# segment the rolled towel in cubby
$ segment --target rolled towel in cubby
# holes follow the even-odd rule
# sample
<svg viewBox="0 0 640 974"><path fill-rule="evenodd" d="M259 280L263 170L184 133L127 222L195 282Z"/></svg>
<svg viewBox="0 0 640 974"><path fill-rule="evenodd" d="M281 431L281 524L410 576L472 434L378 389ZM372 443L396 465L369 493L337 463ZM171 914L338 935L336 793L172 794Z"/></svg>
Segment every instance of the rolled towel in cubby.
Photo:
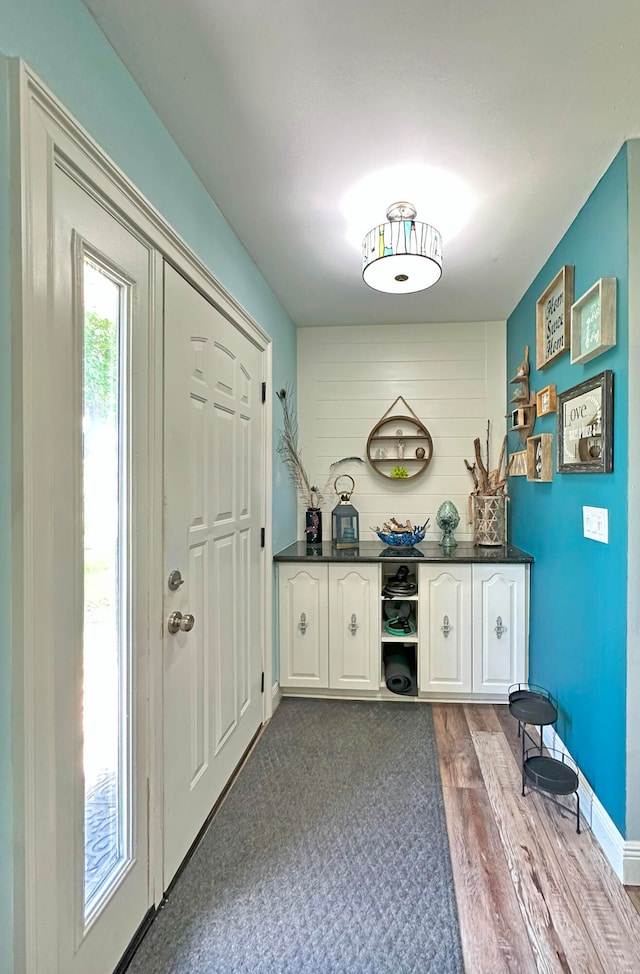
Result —
<svg viewBox="0 0 640 974"><path fill-rule="evenodd" d="M392 692L400 694L407 694L413 687L413 680L410 666L406 656L400 652L395 654L389 654L385 663L385 680L387 688Z"/></svg>

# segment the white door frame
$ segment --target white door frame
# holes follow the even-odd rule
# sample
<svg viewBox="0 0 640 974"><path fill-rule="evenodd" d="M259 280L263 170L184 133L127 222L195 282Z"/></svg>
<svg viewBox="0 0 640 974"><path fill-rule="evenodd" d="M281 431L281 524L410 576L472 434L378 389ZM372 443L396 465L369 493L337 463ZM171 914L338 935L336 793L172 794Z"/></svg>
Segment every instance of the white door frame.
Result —
<svg viewBox="0 0 640 974"><path fill-rule="evenodd" d="M162 474L162 258L166 258L216 307L259 346L263 355L264 380L271 384L271 339L211 274L161 216L21 59L11 62L11 104L13 213L12 314L13 556L13 592L12 601L15 879L14 934L15 969L30 974L57 974L55 901L42 878L56 875L55 849L50 837L55 821L51 693L54 660L46 650L55 617L55 556L48 472L53 469L51 419L50 328L53 288L49 256L52 170L57 159L135 234L155 249L155 321L149 349L152 376L150 412L152 419L148 452L159 460L150 472L152 530L149 555L152 572L148 609L151 674L150 738L154 749L150 756L152 790L149 798L151 902L158 904L162 895L162 653L163 649ZM265 491L264 607L265 687L262 719L271 717L272 656L271 485L272 430L271 397L267 397L263 454Z"/></svg>

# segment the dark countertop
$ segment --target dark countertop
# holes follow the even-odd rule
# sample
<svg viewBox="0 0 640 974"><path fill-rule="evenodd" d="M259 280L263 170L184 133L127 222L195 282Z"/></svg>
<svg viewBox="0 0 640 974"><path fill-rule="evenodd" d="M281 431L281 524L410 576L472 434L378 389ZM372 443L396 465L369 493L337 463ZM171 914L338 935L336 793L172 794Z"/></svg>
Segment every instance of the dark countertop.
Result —
<svg viewBox="0 0 640 974"><path fill-rule="evenodd" d="M474 563L488 563L530 564L534 561L533 556L509 543L503 546L475 546L470 543L459 543L453 550L444 551L436 542L425 542L408 549L396 549L383 545L378 541L362 541L357 548L343 549L338 550L329 542L325 542L321 545L310 545L305 541L297 541L274 555L274 562L312 562L371 562L385 561L402 563L408 561Z"/></svg>

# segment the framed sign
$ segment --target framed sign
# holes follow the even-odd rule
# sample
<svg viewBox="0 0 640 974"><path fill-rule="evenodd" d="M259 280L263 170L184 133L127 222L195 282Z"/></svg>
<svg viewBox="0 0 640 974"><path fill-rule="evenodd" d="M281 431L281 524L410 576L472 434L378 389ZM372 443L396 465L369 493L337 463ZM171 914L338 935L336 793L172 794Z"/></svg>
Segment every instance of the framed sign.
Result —
<svg viewBox="0 0 640 974"><path fill-rule="evenodd" d="M507 470L508 476L525 476L527 472L527 451L523 450L511 454Z"/></svg>
<svg viewBox="0 0 640 974"><path fill-rule="evenodd" d="M585 363L616 344L616 277L600 278L571 308L571 363Z"/></svg>
<svg viewBox="0 0 640 974"><path fill-rule="evenodd" d="M557 470L562 473L605 473L613 471L613 371L606 370L558 395L557 422Z"/></svg>
<svg viewBox="0 0 640 974"><path fill-rule="evenodd" d="M549 385L540 390L537 394L536 400L537 404L537 415L542 416L556 412L557 399L556 392L556 385Z"/></svg>
<svg viewBox="0 0 640 974"><path fill-rule="evenodd" d="M565 264L540 297L536 303L536 366L538 370L543 369L569 348L571 340L569 311L573 303L574 287L574 266Z"/></svg>
<svg viewBox="0 0 640 974"><path fill-rule="evenodd" d="M528 438L527 443L527 480L535 482L550 482L553 477L553 448L552 444L553 436L549 432Z"/></svg>

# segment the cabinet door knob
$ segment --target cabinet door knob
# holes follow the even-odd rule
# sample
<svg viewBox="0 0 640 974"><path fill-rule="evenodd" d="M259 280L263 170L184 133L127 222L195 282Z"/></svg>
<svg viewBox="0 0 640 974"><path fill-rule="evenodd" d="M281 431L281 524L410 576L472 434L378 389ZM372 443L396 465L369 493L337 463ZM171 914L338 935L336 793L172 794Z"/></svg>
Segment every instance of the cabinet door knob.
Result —
<svg viewBox="0 0 640 974"><path fill-rule="evenodd" d="M503 625L501 616L498 616L496 620L496 626L494 630L498 639L501 639L502 635L507 632L507 627Z"/></svg>
<svg viewBox="0 0 640 974"><path fill-rule="evenodd" d="M449 635L453 627L450 626L448 614L443 617L443 624L441 630L445 638L448 638Z"/></svg>
<svg viewBox="0 0 640 974"><path fill-rule="evenodd" d="M298 627L303 635L305 634L308 627L308 624L306 615L303 611L300 617L300 621Z"/></svg>
<svg viewBox="0 0 640 974"><path fill-rule="evenodd" d="M358 627L357 618L355 612L351 616L351 620L350 624L349 629L352 635L356 634Z"/></svg>

